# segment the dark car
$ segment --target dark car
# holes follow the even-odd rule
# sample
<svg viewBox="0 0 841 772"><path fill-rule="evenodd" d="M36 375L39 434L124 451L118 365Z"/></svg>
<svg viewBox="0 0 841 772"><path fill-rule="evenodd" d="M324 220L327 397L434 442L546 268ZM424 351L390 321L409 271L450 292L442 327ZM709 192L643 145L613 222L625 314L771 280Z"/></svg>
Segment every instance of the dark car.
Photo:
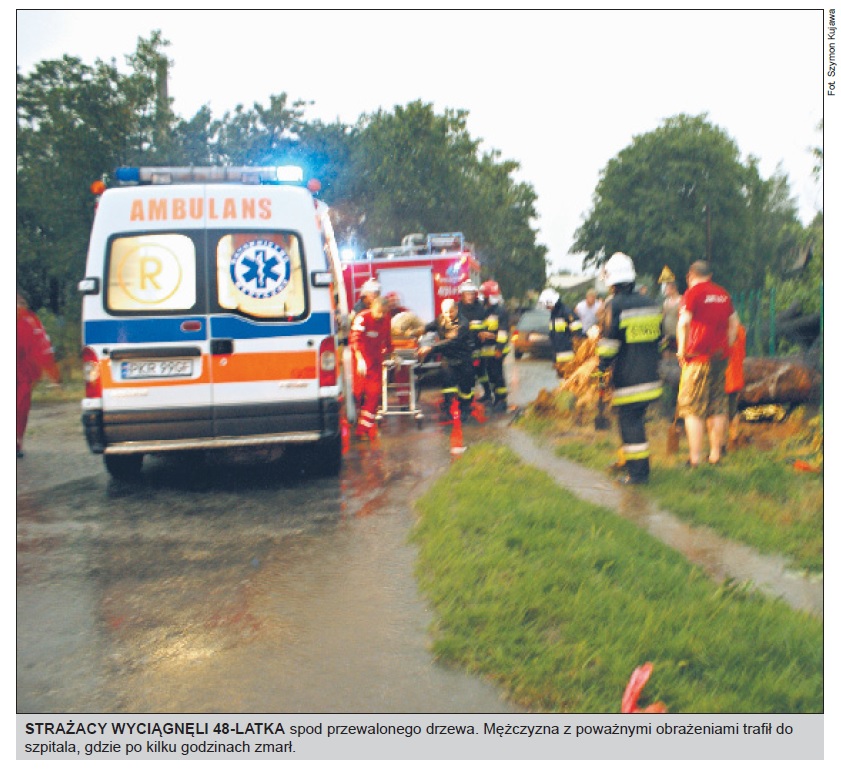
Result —
<svg viewBox="0 0 841 772"><path fill-rule="evenodd" d="M549 334L550 314L548 309L538 307L525 311L514 326L513 338L515 359L521 359L525 353L535 358L554 359L554 354Z"/></svg>

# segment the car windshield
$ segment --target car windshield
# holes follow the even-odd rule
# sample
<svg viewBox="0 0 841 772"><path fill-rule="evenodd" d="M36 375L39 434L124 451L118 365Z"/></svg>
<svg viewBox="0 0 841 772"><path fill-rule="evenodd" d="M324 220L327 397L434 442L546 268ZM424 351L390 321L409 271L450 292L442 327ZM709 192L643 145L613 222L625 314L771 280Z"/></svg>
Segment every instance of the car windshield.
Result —
<svg viewBox="0 0 841 772"><path fill-rule="evenodd" d="M549 325L550 313L548 310L534 309L524 313L517 326L519 330L547 330Z"/></svg>

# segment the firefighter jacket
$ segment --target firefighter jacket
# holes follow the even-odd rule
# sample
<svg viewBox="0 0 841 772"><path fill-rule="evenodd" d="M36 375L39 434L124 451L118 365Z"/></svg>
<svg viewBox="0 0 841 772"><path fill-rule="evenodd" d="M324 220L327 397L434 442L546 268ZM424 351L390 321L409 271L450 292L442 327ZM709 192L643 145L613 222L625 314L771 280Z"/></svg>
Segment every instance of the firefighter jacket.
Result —
<svg viewBox="0 0 841 772"><path fill-rule="evenodd" d="M465 316L469 325L470 339L472 350L472 356L476 357L479 356L481 345L479 338L479 333L485 329L484 324L485 320L486 310L482 304L478 301L468 304L461 301L458 303L459 313Z"/></svg>
<svg viewBox="0 0 841 772"><path fill-rule="evenodd" d="M505 356L510 351L509 336L509 317L506 307L501 303L494 305L489 305L485 307L486 314L484 320L483 331L494 334L494 339L486 338L480 342L480 356L487 357Z"/></svg>
<svg viewBox="0 0 841 772"><path fill-rule="evenodd" d="M555 355L556 364L564 365L574 360L573 336L582 332L582 323L571 309L570 310L560 298L550 312L549 333Z"/></svg>
<svg viewBox="0 0 841 772"><path fill-rule="evenodd" d="M434 321L425 326L425 332L432 332L436 333L438 340L432 345L430 354L439 354L447 361L455 365L462 364L469 365L472 361L473 353L472 340L467 316L461 312L461 306L455 320L451 319L447 314L442 314Z"/></svg>
<svg viewBox="0 0 841 772"><path fill-rule="evenodd" d="M618 291L610 303L604 335L598 342L599 370L606 371L611 368L613 389L612 405L619 406L652 401L660 397L663 391L658 369L660 360L659 344L661 335L662 309L649 298L634 292Z"/></svg>

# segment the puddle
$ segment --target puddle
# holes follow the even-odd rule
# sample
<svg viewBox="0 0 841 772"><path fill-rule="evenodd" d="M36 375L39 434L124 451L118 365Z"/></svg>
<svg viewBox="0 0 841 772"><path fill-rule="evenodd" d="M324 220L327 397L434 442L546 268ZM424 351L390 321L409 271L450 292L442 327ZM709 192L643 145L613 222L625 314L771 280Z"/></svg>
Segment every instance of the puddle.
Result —
<svg viewBox="0 0 841 772"><path fill-rule="evenodd" d="M727 540L705 527L691 526L646 500L637 489L620 486L605 475L556 456L539 445L523 431L509 428L505 441L526 463L549 473L554 480L583 500L613 509L671 547L685 555L689 560L705 569L714 580L723 581L729 578L739 583L748 582L765 594L783 599L794 608L823 617L823 579L804 577L791 570L785 558L761 554L752 548Z"/></svg>

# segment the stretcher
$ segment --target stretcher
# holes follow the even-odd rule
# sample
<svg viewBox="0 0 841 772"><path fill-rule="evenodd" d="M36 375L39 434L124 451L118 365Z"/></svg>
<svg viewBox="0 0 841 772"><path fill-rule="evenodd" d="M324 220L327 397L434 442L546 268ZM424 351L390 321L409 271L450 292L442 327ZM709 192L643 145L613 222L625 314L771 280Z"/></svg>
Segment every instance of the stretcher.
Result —
<svg viewBox="0 0 841 772"><path fill-rule="evenodd" d="M418 402L418 384L416 370L420 363L415 342L410 340L405 342L394 340L392 357L384 361L382 368L382 402L375 419L379 421L388 416L399 415L407 415L414 418L417 428L422 427L423 415Z"/></svg>

